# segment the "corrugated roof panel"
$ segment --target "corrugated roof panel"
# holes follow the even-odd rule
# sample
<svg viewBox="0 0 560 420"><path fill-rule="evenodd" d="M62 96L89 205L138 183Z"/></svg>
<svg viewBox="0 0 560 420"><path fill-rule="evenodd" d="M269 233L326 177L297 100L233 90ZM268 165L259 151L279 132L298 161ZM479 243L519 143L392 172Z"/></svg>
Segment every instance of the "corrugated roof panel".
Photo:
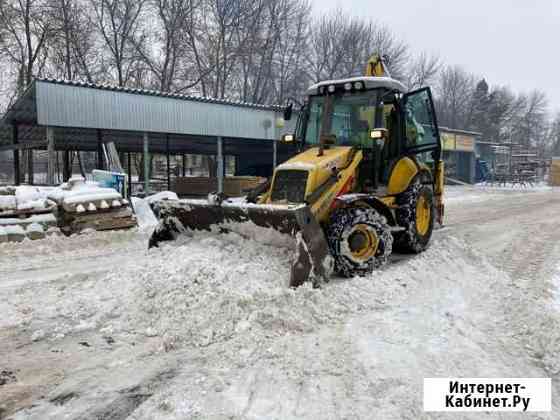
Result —
<svg viewBox="0 0 560 420"><path fill-rule="evenodd" d="M229 105L222 101L204 102L200 100L176 99L167 95L130 93L128 89L117 90L95 87L86 87L48 82L37 80L37 112L39 124L52 126L93 128L216 136L263 139L275 139L275 119L281 116L281 107L270 107Z"/></svg>

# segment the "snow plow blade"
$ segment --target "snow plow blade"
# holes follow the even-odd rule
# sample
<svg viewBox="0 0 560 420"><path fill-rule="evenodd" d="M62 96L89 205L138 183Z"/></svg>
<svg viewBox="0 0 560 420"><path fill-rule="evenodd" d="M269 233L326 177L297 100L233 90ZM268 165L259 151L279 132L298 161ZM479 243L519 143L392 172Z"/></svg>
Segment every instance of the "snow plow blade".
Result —
<svg viewBox="0 0 560 420"><path fill-rule="evenodd" d="M261 240L265 235L262 231L253 227L271 229L283 235L295 239L296 247L296 256L291 268L290 287L296 287L309 280L315 285L328 280L330 274L331 258L326 239L322 229L306 205L268 205L227 203L215 204L202 200L163 200L153 204L153 208L160 221L149 241L149 247L157 247L160 242L174 240L190 231L207 231L223 233L234 232L243 236L247 233L256 233Z"/></svg>

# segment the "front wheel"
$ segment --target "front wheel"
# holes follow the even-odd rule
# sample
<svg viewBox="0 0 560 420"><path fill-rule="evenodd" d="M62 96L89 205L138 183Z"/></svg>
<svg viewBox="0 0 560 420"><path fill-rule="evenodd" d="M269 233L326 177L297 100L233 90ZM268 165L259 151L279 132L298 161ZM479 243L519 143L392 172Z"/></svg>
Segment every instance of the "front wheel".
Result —
<svg viewBox="0 0 560 420"><path fill-rule="evenodd" d="M434 220L434 204L433 191L429 186L418 183L413 184L403 193L397 199L399 206L396 212L397 224L405 229L397 234L395 238L395 248L404 252L420 253L427 248L432 235Z"/></svg>
<svg viewBox="0 0 560 420"><path fill-rule="evenodd" d="M336 210L331 217L327 232L329 246L335 262L335 270L344 277L365 276L386 263L392 251L392 235L384 217L372 208L356 208L350 207Z"/></svg>

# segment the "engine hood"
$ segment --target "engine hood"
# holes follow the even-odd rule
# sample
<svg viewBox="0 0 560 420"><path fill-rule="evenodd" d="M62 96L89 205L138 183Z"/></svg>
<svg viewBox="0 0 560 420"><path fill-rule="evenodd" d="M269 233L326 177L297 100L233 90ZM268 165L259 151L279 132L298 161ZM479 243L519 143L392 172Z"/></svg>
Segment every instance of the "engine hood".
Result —
<svg viewBox="0 0 560 420"><path fill-rule="evenodd" d="M313 191L330 177L335 169L339 169L345 166L350 160L352 153L352 147L348 146L333 146L324 150L322 156L318 156L319 148L315 147L309 149L295 156L277 167L275 171L275 176L280 171L307 171L309 174L307 178L306 195Z"/></svg>
<svg viewBox="0 0 560 420"><path fill-rule="evenodd" d="M318 156L319 148L315 147L309 149L295 156L278 166L277 170L291 169L294 170L326 170L330 173L334 167L341 168L349 159L352 147L348 146L336 146L328 149L324 149L322 156Z"/></svg>

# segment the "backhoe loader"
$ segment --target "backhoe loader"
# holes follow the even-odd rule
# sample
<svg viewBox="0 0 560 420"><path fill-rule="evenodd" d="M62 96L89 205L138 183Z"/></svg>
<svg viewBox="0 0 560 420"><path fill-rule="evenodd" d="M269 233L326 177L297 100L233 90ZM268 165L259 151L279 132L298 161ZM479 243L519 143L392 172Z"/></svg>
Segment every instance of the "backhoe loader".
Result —
<svg viewBox="0 0 560 420"><path fill-rule="evenodd" d="M441 143L430 89L426 87L408 92L404 85L391 77L381 55L375 55L368 61L365 76L318 82L307 90L307 101L298 114L295 132L283 135L281 141L292 144L298 154L275 168L269 183L248 195L246 203L230 202L226 199L161 201L154 207L161 221L150 239L150 247L158 245L160 241L176 239L181 233L193 230L242 233L240 228L270 229L291 238L297 247L290 275L290 286L297 286L309 280L315 285L328 280L333 270L344 277L363 276L384 265L393 250L417 254L428 247L435 221L442 223L444 208L443 202L444 166L441 156ZM283 118L290 119L291 109L289 105Z"/></svg>

